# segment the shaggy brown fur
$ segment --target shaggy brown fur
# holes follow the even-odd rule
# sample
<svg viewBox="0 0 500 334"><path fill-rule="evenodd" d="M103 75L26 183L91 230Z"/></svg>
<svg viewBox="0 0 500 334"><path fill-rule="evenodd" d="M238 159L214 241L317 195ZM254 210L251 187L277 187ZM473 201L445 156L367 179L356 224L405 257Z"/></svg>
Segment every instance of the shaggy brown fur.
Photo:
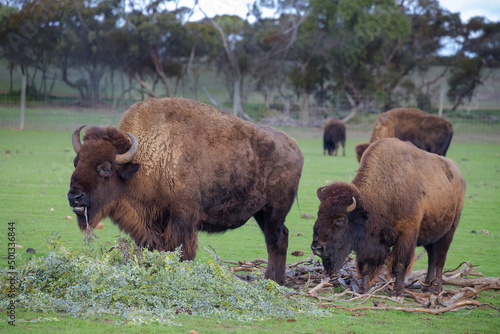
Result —
<svg viewBox="0 0 500 334"><path fill-rule="evenodd" d="M75 161L76 168L72 177L68 199L73 207L87 207L91 228L107 216L123 230L131 235L138 245L165 251L172 251L182 245L182 259L191 260L196 256L198 230L215 233L239 227L253 216L257 221L265 236L270 262L265 276L281 283L285 277L286 252L288 243L288 231L284 224L285 218L295 198L303 164L303 156L295 141L282 132L269 127L256 126L229 114L222 113L208 105L188 100L167 98L163 99L153 99L133 105L123 116L119 128L92 128L88 130ZM125 132L129 132L137 138L139 145L138 152L133 161L122 165L117 164L114 159L116 155L127 151L131 143ZM77 215L80 228L86 228L85 216Z"/></svg>
<svg viewBox="0 0 500 334"><path fill-rule="evenodd" d="M424 246L428 253L429 261L426 283L430 282L441 275L445 261L447 252L458 224L465 194L465 182L455 162L449 159L417 149L414 145L394 138L387 138L376 141L365 152L356 176L350 184L340 182L318 189L318 196L321 202L314 230L312 250L321 257L326 271L331 272L338 271L351 250L355 250L358 269L362 278L361 288L365 293L387 259L389 270L396 279L394 291L396 296L403 296L405 272L411 268L416 246ZM442 281L438 278L428 290L441 291ZM357 205L353 211L347 213L347 207L352 204L354 196Z"/></svg>
<svg viewBox="0 0 500 334"><path fill-rule="evenodd" d="M325 126L323 140L324 154L325 156L328 151L328 155L333 155L337 156L338 148L340 143L343 149L343 156L345 156L345 151L346 129L344 123L338 120L334 119L330 119Z"/></svg>
<svg viewBox="0 0 500 334"><path fill-rule="evenodd" d="M429 114L418 109L412 108L395 108L379 115L374 125L371 137L369 143L359 145L356 148L357 157L359 162L365 149L372 143L381 138L390 138L394 137L404 141L409 141L419 148L432 153L445 156L451 142L453 134L452 124L443 118Z"/></svg>

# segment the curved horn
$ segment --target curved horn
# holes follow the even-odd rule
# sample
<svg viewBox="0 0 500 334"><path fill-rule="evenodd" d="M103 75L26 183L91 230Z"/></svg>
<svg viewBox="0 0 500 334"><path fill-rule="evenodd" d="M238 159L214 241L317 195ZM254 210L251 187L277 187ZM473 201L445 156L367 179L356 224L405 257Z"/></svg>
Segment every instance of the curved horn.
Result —
<svg viewBox="0 0 500 334"><path fill-rule="evenodd" d="M317 196L320 200L324 197L323 194L322 194L325 189L326 187L327 189L327 186L323 186L317 189Z"/></svg>
<svg viewBox="0 0 500 334"><path fill-rule="evenodd" d="M356 201L354 197L352 197L353 201L353 203L348 206L346 210L347 210L348 213L353 211L356 207Z"/></svg>
<svg viewBox="0 0 500 334"><path fill-rule="evenodd" d="M78 154L81 147L80 135L81 129L85 127L87 125L83 125L78 127L73 131L72 138L72 144L75 152Z"/></svg>
<svg viewBox="0 0 500 334"><path fill-rule="evenodd" d="M132 144L128 151L125 153L116 155L115 159L116 163L121 164L125 164L133 160L136 155L138 151L138 142L135 136L127 132L127 134L130 138L132 142Z"/></svg>

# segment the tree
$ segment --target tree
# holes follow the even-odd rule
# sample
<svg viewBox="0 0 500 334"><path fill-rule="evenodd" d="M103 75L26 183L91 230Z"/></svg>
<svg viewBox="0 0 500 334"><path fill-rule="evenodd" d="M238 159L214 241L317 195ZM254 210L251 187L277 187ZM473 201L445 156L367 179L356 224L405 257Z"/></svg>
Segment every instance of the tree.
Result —
<svg viewBox="0 0 500 334"><path fill-rule="evenodd" d="M3 23L0 29L0 35L2 56L9 61L10 77L11 82L10 89L12 92L12 72L16 67L20 67L22 72L27 78L29 94L33 97L37 97L44 96L46 100L54 81L55 74L52 75L52 85L47 85L49 66L53 65L52 60L55 56L54 50L59 36L59 31L51 23L57 20L55 7L47 7L45 3L31 2L25 2L21 9L5 6L0 7L0 18ZM42 71L40 86L36 80L38 71Z"/></svg>
<svg viewBox="0 0 500 334"><path fill-rule="evenodd" d="M233 105L233 114L238 115L245 115L242 100L242 88L243 80L239 62L238 61L235 51L236 46L243 32L246 22L236 16L231 16L225 15L216 17L214 19L208 18L205 19L207 23L211 25L219 34L224 48L224 55L227 60L227 69L232 81L232 88L230 88Z"/></svg>
<svg viewBox="0 0 500 334"><path fill-rule="evenodd" d="M192 86L193 87L185 89L184 95L187 96L189 91L192 93L192 97L196 100L198 99L198 83L199 75L197 65L205 64L210 64L215 59L216 59L223 47L220 42L219 33L212 26L202 22L187 22L185 26L187 30L187 35L184 41L189 49L189 57L185 67L185 86L189 87L193 73L194 78Z"/></svg>
<svg viewBox="0 0 500 334"><path fill-rule="evenodd" d="M475 89L481 82L481 70L484 64L483 59L477 57L471 58L465 57L451 70L451 74L448 80L449 89L447 94L450 101L454 103L452 110L455 110L462 102L466 98L470 100L471 99Z"/></svg>
<svg viewBox="0 0 500 334"><path fill-rule="evenodd" d="M454 102L452 110L454 110L466 100L471 100L477 88L491 72L491 70L500 66L500 22L487 22L485 18L481 17L473 17L467 23L463 25L462 36L462 51L457 55L458 61L451 71L451 74L448 80L449 89L447 94L450 101Z"/></svg>
<svg viewBox="0 0 500 334"><path fill-rule="evenodd" d="M390 0L377 1L369 0L340 1L336 2L324 0L310 0L312 10L309 20L316 34L326 36L321 44L328 56L328 64L333 82L337 91L345 94L352 102L352 108L350 114L343 120L346 121L353 117L363 103L368 107L371 96L375 96L380 93L384 74L387 67L393 59L399 46L406 41L410 32L410 27L408 18L394 2Z"/></svg>

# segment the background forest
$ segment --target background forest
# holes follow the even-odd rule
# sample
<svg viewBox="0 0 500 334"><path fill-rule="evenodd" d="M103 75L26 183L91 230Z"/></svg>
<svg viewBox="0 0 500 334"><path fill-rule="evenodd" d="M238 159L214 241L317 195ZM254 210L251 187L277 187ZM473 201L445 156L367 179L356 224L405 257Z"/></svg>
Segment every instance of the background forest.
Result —
<svg viewBox="0 0 500 334"><path fill-rule="evenodd" d="M0 6L0 60L2 76L0 84L2 102L19 104L24 81L27 101L47 105L61 104L122 111L136 101L149 97L180 96L208 102L246 118L258 120L264 117L290 117L305 125L313 125L330 116L342 118L346 121L358 113L381 112L397 106L415 106L430 112L444 106L445 111L465 110L468 115L472 109L498 109L498 80L495 70L500 64L500 22L492 22L483 17L474 17L463 23L458 14L441 8L437 0L362 0L342 1L320 0L260 0L249 6L247 19L226 15L194 21L189 19L195 8L178 7L178 0L146 1L135 2L122 0L12 0ZM271 9L276 13L273 17L264 17L262 11ZM13 127L5 113L2 127Z"/></svg>

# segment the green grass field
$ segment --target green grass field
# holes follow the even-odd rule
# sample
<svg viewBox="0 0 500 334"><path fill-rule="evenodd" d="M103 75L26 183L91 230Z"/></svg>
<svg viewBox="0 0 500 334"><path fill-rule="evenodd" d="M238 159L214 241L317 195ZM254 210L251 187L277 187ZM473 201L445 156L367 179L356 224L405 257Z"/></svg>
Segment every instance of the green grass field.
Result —
<svg viewBox="0 0 500 334"><path fill-rule="evenodd" d="M16 264L22 266L33 255L25 253L27 248L36 249L36 257L47 256L50 251L46 242L58 238L66 248L87 254L89 249L84 242L66 198L73 166L74 153L71 146L70 132L55 132L0 130L0 253L3 259L7 254L8 223L15 222L16 243L24 248L17 249ZM276 333L281 332L306 333L431 333L496 333L500 327L500 313L490 309L461 310L436 316L388 311L366 311L355 315L342 311L333 311L331 316L323 318L302 317L248 322L182 315L176 320L184 325L180 327L115 325L113 316L81 319L57 312L35 313L18 309L15 329L5 323L4 310L0 310L0 331L15 332L58 332L85 333L92 332L155 333L159 332L184 333L195 330L200 333ZM466 199L461 220L449 252L445 269L453 269L464 260L481 267L476 270L488 276L500 276L500 223L500 145L479 143L467 136L455 137L447 156L457 161L467 183ZM284 129L296 138L305 157L305 163L298 196L298 204L294 204L285 222L290 231L288 263L309 257L314 219L301 219L301 213L316 216L319 202L316 196L316 188L337 180L349 181L355 176L357 165L353 146L367 140L369 135L358 131L348 131L346 157L326 157L322 155L321 130ZM221 258L228 260L252 260L260 257L268 258L263 236L255 222L250 221L241 228L219 235L200 234L198 255L195 261L204 261L212 257L202 248L212 246ZM101 245L111 244L119 234L119 230L108 220L103 230L96 230ZM480 294L480 302L491 302L500 308L500 295L493 290ZM426 268L425 257L415 263L414 269ZM304 257L294 257L289 254L296 250L304 251ZM2 260L1 266L5 268L8 260ZM37 323L29 321L42 317Z"/></svg>

